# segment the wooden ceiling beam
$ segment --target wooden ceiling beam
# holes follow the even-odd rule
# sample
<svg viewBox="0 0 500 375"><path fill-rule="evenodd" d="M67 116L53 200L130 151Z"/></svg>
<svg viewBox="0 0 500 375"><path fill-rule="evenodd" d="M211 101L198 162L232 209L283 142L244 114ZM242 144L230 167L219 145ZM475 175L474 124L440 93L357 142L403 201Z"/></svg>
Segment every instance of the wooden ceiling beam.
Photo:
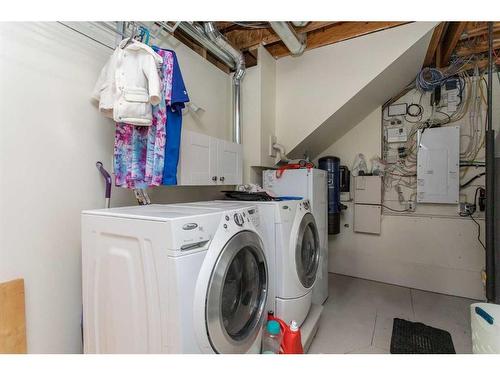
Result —
<svg viewBox="0 0 500 375"><path fill-rule="evenodd" d="M258 50L256 49L252 50L243 51L243 55L245 59L245 64L247 68L252 67L257 65L258 61Z"/></svg>
<svg viewBox="0 0 500 375"><path fill-rule="evenodd" d="M457 44L461 37L467 23L465 22L450 22L450 23L441 43L441 51L440 66L449 64L451 56Z"/></svg>
<svg viewBox="0 0 500 375"><path fill-rule="evenodd" d="M235 25L234 22L221 21L217 21L216 20L215 25L220 32L223 33L226 31L228 31L227 29L231 28Z"/></svg>
<svg viewBox="0 0 500 375"><path fill-rule="evenodd" d="M489 63L489 62L487 58L486 58L479 60L477 63L478 69L481 70L487 67ZM475 69L476 64L474 63L469 63L465 65L459 70L469 71ZM500 56L499 58L493 59L493 63L496 65L500 65Z"/></svg>
<svg viewBox="0 0 500 375"><path fill-rule="evenodd" d="M426 55L424 60L423 67L427 67L431 65L435 60L436 52L441 41L441 39L446 28L447 22L440 22L434 29L432 37L428 47Z"/></svg>
<svg viewBox="0 0 500 375"><path fill-rule="evenodd" d="M469 22L461 38L461 40L471 39L472 38L480 36L485 35L488 33L488 27L486 22L477 23L473 23ZM494 22L494 27L493 31L496 32L500 32L500 22ZM480 24L480 26L474 26L471 24Z"/></svg>
<svg viewBox="0 0 500 375"><path fill-rule="evenodd" d="M312 49L343 41L401 25L408 23L409 22L339 22L330 26L307 33L307 45L306 50ZM291 53L281 41L265 47L276 58L284 57Z"/></svg>
<svg viewBox="0 0 500 375"><path fill-rule="evenodd" d="M209 61L223 71L230 74L231 69L222 61L218 59L215 55L213 55L202 46L195 41L188 35L179 28L177 28L172 35L181 42L204 58Z"/></svg>
<svg viewBox="0 0 500 375"><path fill-rule="evenodd" d="M231 30L225 33L226 38L237 48L242 50L255 47L261 44L266 45L278 42L282 39L275 33L271 27L268 28L256 29ZM294 29L299 33L307 33L336 24L338 22L309 22L306 26Z"/></svg>
<svg viewBox="0 0 500 375"><path fill-rule="evenodd" d="M471 47L464 45L457 47L454 53L458 56L462 57L469 56L473 54L478 54L487 52L489 48L488 41L483 41ZM493 49L495 49L495 50L500 48L500 37L499 39L498 37L494 39L493 45Z"/></svg>

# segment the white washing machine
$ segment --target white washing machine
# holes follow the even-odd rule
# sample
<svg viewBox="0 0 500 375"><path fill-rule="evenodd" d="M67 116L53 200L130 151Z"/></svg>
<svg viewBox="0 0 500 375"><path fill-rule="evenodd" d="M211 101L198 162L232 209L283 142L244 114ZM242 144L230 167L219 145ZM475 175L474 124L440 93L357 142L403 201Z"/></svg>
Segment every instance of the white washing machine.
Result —
<svg viewBox="0 0 500 375"><path fill-rule="evenodd" d="M231 208L186 206L180 205L153 205L86 211L82 212L82 252L84 353L259 353L261 344L261 329L264 322L268 283L268 271L261 237L258 232L259 220L258 208L247 204L235 205Z"/></svg>
<svg viewBox="0 0 500 375"><path fill-rule="evenodd" d="M250 203L258 207L260 218L260 232L264 241L264 247L269 270L269 282L267 310L274 310L276 315L286 322L294 320L300 325L305 321L311 308L312 292L316 280L320 259L320 241L317 226L308 200L288 200L284 201L256 201ZM218 201L222 204L233 204L226 201ZM202 204L213 204L210 202L202 202ZM319 318L319 312L314 318Z"/></svg>

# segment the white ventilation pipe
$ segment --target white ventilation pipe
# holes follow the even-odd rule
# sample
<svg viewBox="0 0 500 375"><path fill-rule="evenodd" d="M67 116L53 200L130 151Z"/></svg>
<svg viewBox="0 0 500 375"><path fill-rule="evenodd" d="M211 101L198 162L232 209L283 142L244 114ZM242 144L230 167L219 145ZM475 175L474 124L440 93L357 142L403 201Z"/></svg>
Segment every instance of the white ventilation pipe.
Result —
<svg viewBox="0 0 500 375"><path fill-rule="evenodd" d="M306 38L305 34L297 34L293 27L287 22L270 22L271 26L276 33L281 39L292 55L295 56L301 55L304 51L306 47Z"/></svg>
<svg viewBox="0 0 500 375"><path fill-rule="evenodd" d="M218 30L213 22L204 22L204 28L205 32L209 39L232 58L235 64L235 72L233 76L233 119L234 125L233 138L236 143L241 143L241 82L245 73L245 62L243 53L232 46L227 40Z"/></svg>

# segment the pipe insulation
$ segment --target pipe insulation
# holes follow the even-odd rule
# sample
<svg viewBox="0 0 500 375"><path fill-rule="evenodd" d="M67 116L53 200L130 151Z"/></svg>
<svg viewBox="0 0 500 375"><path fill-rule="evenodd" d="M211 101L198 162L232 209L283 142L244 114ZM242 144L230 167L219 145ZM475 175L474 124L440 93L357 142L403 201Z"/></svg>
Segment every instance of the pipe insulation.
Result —
<svg viewBox="0 0 500 375"><path fill-rule="evenodd" d="M241 144L241 82L245 74L245 70L246 68L243 53L232 46L227 40L218 30L213 22L204 22L204 30L209 39L223 51L229 55L233 59L235 66L235 71L233 77L233 116L234 128L233 137L235 142Z"/></svg>
<svg viewBox="0 0 500 375"><path fill-rule="evenodd" d="M486 262L486 297L489 302L499 303L500 297L500 291L498 270L500 272L500 264L496 263L496 259L499 259L499 250L495 248L495 204L494 200L495 188L495 173L499 173L495 169L495 155L494 144L495 138L494 131L492 127L492 99L493 53L493 22L488 22L488 41L489 45L488 56L489 63L488 65L487 110L486 148L485 152L486 156L486 200L485 223Z"/></svg>
<svg viewBox="0 0 500 375"><path fill-rule="evenodd" d="M306 47L306 35L296 33L295 29L287 22L270 22L271 26L275 32L281 39L290 52L293 56L297 56L301 55L304 51Z"/></svg>

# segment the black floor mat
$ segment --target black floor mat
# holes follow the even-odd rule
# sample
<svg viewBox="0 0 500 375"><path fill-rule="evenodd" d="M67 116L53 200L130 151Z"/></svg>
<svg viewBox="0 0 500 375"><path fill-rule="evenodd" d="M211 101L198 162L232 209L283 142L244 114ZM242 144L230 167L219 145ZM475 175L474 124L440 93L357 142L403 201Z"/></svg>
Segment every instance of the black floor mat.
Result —
<svg viewBox="0 0 500 375"><path fill-rule="evenodd" d="M428 326L422 323L418 323L396 318L394 318L390 351L391 354L456 354L450 332Z"/></svg>

